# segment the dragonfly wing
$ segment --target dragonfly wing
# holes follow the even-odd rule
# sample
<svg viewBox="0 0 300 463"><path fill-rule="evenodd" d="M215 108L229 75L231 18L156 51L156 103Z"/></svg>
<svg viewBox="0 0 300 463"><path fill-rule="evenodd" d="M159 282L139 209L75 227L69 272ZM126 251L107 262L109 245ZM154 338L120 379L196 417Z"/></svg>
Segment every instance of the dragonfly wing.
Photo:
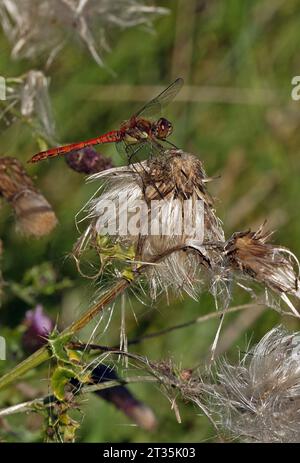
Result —
<svg viewBox="0 0 300 463"><path fill-rule="evenodd" d="M128 144L126 147L127 159L129 164L134 164L132 163L140 162L147 159L151 156L152 144L147 141L146 141L136 144Z"/></svg>
<svg viewBox="0 0 300 463"><path fill-rule="evenodd" d="M158 144L158 143L147 141L134 146L132 145L128 145L127 150L128 156L128 160L129 164L133 170L140 178L144 194L147 192L147 199L163 199L164 197L160 189L160 185L157 185L155 180L151 178L151 177L145 163L145 159L147 160L152 158L164 152L164 147ZM150 191L150 196L148 193Z"/></svg>
<svg viewBox="0 0 300 463"><path fill-rule="evenodd" d="M143 160L147 159L153 155L153 146L150 140L138 142L139 143L126 143L124 140L116 143L116 148L122 159L127 161L128 165L136 162L140 162Z"/></svg>
<svg viewBox="0 0 300 463"><path fill-rule="evenodd" d="M150 101L134 115L137 117L143 116L144 117L152 117L156 114L159 114L163 108L167 106L167 104L173 100L182 87L184 82L182 78L177 78L173 83L168 86L165 90L156 97Z"/></svg>
<svg viewBox="0 0 300 463"><path fill-rule="evenodd" d="M122 140L122 141L115 143L115 144L117 151L122 159L126 161L127 161L128 157L126 147L127 149L127 147L126 143Z"/></svg>
<svg viewBox="0 0 300 463"><path fill-rule="evenodd" d="M163 140L158 141L153 139L134 144L127 144L123 141L116 144L118 151L123 157L126 156L128 163L136 174L140 177L145 196L148 200L157 199L155 200L164 199L172 190L173 182L171 186L165 183L160 179L155 180L155 179L148 175L148 171L146 167L145 160L153 159L154 157L161 156L168 150L173 149L177 149L174 145L167 141ZM147 183L145 185L145 178L147 179Z"/></svg>

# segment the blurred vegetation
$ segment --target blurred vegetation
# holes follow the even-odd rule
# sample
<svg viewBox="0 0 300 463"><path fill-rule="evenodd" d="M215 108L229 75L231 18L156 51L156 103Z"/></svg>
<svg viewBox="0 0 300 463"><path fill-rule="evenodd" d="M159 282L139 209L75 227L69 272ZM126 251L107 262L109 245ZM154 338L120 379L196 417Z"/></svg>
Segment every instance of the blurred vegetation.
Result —
<svg viewBox="0 0 300 463"><path fill-rule="evenodd" d="M221 176L209 188L217 198L216 209L223 222L227 237L234 231L255 228L267 218L267 228L275 229L274 241L290 248L300 256L300 214L298 204L300 189L298 174L300 170L300 103L291 99L291 78L300 74L300 9L298 0L283 1L253 0L245 1L185 0L167 1L159 0L156 4L170 8L170 14L155 20L153 35L135 27L110 38L113 51L105 54L105 64L116 73L116 77L97 65L82 48L70 45L62 51L47 72L51 78L50 93L57 129L57 137L62 143L87 139L115 128L139 106L138 102L118 101L117 94L119 84L142 85L166 85L178 76L183 76L192 96L185 99L184 94L168 108L166 114L174 123L175 129L171 140L178 146L199 155L209 176ZM39 301L61 326L70 322L90 303L97 289L94 283L79 276L70 255L73 244L78 237L74 217L98 187L93 183L86 184L83 176L70 170L63 158L27 167L29 172L36 177L36 183L53 206L59 219L59 225L50 236L39 240L26 239L16 232L11 209L2 202L0 218L0 236L4 246L1 265L5 285L0 310L0 334L7 338L9 360L0 364L3 370L12 366L21 357L18 328L26 311ZM155 411L159 423L157 431L150 433L131 426L125 417L110 405L92 396L85 402L79 435L82 442L198 442L213 438L214 433L209 423L193 405L179 403L183 424L178 424L167 399L150 384L131 385L131 390ZM125 315L128 339L186 321L215 310L212 297L205 292L197 302L190 299L160 301L152 307L144 306L133 297ZM219 322L215 319L204 324L194 325L133 347L134 351L155 360L171 358L186 369L202 363L213 340ZM234 360L250 339L257 342L273 325L283 323L291 329L299 330L299 323L268 310L247 325L246 311L226 317L223 333L241 316L245 326L236 322L227 355ZM1 156L15 156L25 163L39 148L28 127L17 122L1 132ZM17 76L31 69L43 69L41 62L11 61L9 42L0 34L0 74L7 77ZM41 439L32 418L18 415L8 419L13 431L12 440L32 441ZM119 342L120 310L117 304L109 329L98 341L102 344L113 345ZM13 387L1 393L2 406L20 401L22 396L18 388ZM115 164L123 163L113 147L106 146L98 150L112 157ZM106 85L115 85L116 98L112 102L102 98ZM234 305L249 301L249 296L236 289L233 296ZM43 286L35 280L38 271L46 272L50 279ZM32 380L37 388L38 378L47 379L48 369L44 366ZM21 291L19 285L24 282L34 286L34 291ZM193 102L193 92L199 97Z"/></svg>

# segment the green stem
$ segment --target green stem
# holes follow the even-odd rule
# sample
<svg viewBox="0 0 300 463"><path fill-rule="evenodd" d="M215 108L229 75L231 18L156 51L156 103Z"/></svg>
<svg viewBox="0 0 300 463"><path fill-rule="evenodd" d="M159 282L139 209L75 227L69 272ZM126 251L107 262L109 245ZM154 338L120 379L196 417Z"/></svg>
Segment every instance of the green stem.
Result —
<svg viewBox="0 0 300 463"><path fill-rule="evenodd" d="M137 280L143 271L148 268L149 264L158 262L171 253L179 251L183 249L183 246L176 246L167 250L163 253L157 256L148 264L142 265L139 269L132 273L132 280L128 280L124 278L120 278L107 292L103 294L97 302L81 316L78 320L74 321L71 325L61 332L57 339L62 339L67 335L72 336L84 327L110 303L119 295L125 291L133 282ZM24 375L24 374L52 357L48 344L37 351L0 378L0 389L2 389L18 379L19 377Z"/></svg>
<svg viewBox="0 0 300 463"><path fill-rule="evenodd" d="M104 294L97 303L84 313L79 319L75 321L58 336L59 339L67 334L72 335L81 330L85 326L100 312L111 302L128 287L132 283L124 279L120 279L117 283ZM46 345L34 353L19 364L13 369L0 378L0 389L4 388L16 380L30 370L36 367L42 363L50 359L52 355L48 346ZM138 274L136 274L137 279Z"/></svg>
<svg viewBox="0 0 300 463"><path fill-rule="evenodd" d="M20 363L12 370L7 373L0 378L0 389L4 388L16 380L30 370L34 368L45 361L51 358L51 354L47 345L37 351L29 357Z"/></svg>
<svg viewBox="0 0 300 463"><path fill-rule="evenodd" d="M145 382L158 382L158 379L152 376L137 376L116 380L106 381L102 383L93 385L85 386L81 388L78 395L81 395L111 388L122 385ZM36 410L36 407L41 406L50 406L54 403L58 401L53 395L48 395L48 396L17 404L0 410L0 418L10 415L20 413Z"/></svg>
<svg viewBox="0 0 300 463"><path fill-rule="evenodd" d="M67 334L72 335L79 331L84 327L100 312L111 302L129 286L130 286L131 282L122 278L104 294L96 304L82 315L79 319L75 321L61 333L61 336ZM138 275L137 273L135 279Z"/></svg>

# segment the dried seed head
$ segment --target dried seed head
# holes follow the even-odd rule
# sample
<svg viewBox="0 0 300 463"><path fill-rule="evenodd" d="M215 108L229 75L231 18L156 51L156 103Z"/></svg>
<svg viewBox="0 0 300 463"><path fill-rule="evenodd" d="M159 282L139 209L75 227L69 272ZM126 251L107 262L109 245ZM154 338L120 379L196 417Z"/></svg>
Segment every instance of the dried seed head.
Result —
<svg viewBox="0 0 300 463"><path fill-rule="evenodd" d="M5 109L1 115L8 126L17 117L28 120L32 128L38 135L52 144L56 144L55 133L55 127L48 89L49 85L49 80L41 71L31 70L29 72L19 77L7 79L7 97L4 103Z"/></svg>
<svg viewBox="0 0 300 463"><path fill-rule="evenodd" d="M0 19L4 32L13 45L12 58L26 58L33 59L46 56L48 66L65 45L68 39L76 39L83 43L93 58L99 65L103 65L101 56L103 51L109 48L105 39L107 29L123 29L143 24L150 27L152 19L159 15L168 13L167 9L154 6L146 6L135 0L91 0L87 1L69 0L23 0L20 4L19 0L0 0Z"/></svg>
<svg viewBox="0 0 300 463"><path fill-rule="evenodd" d="M30 235L36 237L41 237L51 232L57 223L57 218L51 206L41 193L35 189L32 181L18 160L14 158L7 157L5 158L0 158L0 194L13 206L16 216L18 229L26 235Z"/></svg>
<svg viewBox="0 0 300 463"><path fill-rule="evenodd" d="M217 368L217 384L213 384L209 389L209 411L217 413L222 426L232 433L234 437L240 438L244 441L267 442L300 442L300 333L289 334L279 326L267 333L259 343L244 356L236 366L231 365L224 359Z"/></svg>
<svg viewBox="0 0 300 463"><path fill-rule="evenodd" d="M299 283L299 263L295 255L286 248L279 246L273 245L267 242L272 233L263 232L263 226L261 226L257 232L250 232L252 231L234 233L230 239L226 242L225 248L225 254L226 264L229 270L233 269L239 271L245 277L249 277L254 280L265 285L268 288L280 294L282 298L291 308L293 307L286 295L286 293L300 298Z"/></svg>
<svg viewBox="0 0 300 463"><path fill-rule="evenodd" d="M113 167L111 159L103 156L100 152L99 154L94 148L88 147L78 151L74 151L66 154L65 159L70 168L80 173L88 174L90 175Z"/></svg>
<svg viewBox="0 0 300 463"><path fill-rule="evenodd" d="M168 150L161 157L124 167L115 168L96 174L91 178L106 180L106 188L98 198L91 201L89 217L92 221L80 242L78 249L80 253L88 241L96 243L103 234L110 234L110 241L126 248L134 249L133 257L136 262L150 263L162 256L161 261L149 266L147 276L153 299L163 290L167 291L169 287L179 291L183 290L193 296L197 293L196 287L200 280L199 272L200 264L209 266L213 251L205 251L202 241L224 241L223 230L213 208L213 202L206 188L207 178L200 160L194 156L179 150ZM168 251L175 248L179 251L168 254Z"/></svg>
<svg viewBox="0 0 300 463"><path fill-rule="evenodd" d="M192 378L193 370L191 369L183 369L180 374L180 378L184 381L188 381Z"/></svg>
<svg viewBox="0 0 300 463"><path fill-rule="evenodd" d="M11 204L13 205L16 215L18 229L26 235L31 235L38 238L49 234L57 224L56 216L47 200L39 193L34 191L22 191L13 200Z"/></svg>

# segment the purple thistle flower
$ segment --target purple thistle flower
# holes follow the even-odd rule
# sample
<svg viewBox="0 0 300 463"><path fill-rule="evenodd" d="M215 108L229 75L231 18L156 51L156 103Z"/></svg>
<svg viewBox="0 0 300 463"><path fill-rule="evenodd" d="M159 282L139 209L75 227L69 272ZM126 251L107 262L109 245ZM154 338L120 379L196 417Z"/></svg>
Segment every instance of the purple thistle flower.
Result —
<svg viewBox="0 0 300 463"><path fill-rule="evenodd" d="M120 410L139 426L149 431L154 429L156 426L156 421L155 416L151 409L133 396L134 395L125 387L121 385L94 392L103 399L114 404L116 408ZM113 380L118 380L120 379L115 372L113 368L106 365L100 365L93 370L92 375L93 381L96 383L100 383Z"/></svg>
<svg viewBox="0 0 300 463"><path fill-rule="evenodd" d="M41 347L46 343L46 339L49 334L54 328L54 323L52 319L43 311L43 306L39 304L32 310L26 312L25 317L23 323L26 327L24 334L23 332L22 343L23 347L27 352L32 353Z"/></svg>
<svg viewBox="0 0 300 463"><path fill-rule="evenodd" d="M110 158L106 158L100 153L99 153L94 149L90 147L87 147L83 149L78 151L73 151L69 153L65 156L67 164L74 170L80 173L88 174L92 174L103 171L112 167L113 165Z"/></svg>

